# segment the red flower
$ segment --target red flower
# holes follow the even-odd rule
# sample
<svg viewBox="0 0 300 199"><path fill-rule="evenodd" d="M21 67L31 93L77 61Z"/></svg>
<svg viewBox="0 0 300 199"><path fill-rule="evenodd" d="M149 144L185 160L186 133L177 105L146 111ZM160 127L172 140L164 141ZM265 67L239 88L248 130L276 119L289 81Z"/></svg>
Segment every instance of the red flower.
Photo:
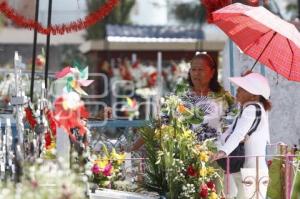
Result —
<svg viewBox="0 0 300 199"><path fill-rule="evenodd" d="M192 165L189 165L187 169L187 173L189 176L193 176L193 177L197 176L197 172L195 170Z"/></svg>
<svg viewBox="0 0 300 199"><path fill-rule="evenodd" d="M33 113L30 107L26 107L28 108L25 108L26 118L31 128L34 129L37 124L37 122L34 116L33 117Z"/></svg>
<svg viewBox="0 0 300 199"><path fill-rule="evenodd" d="M155 85L157 81L157 72L154 72L150 74L147 79L147 83L149 87L151 87L155 86Z"/></svg>
<svg viewBox="0 0 300 199"><path fill-rule="evenodd" d="M47 109L45 111L46 113L46 117L48 121L48 123L52 133L52 136L56 136L56 123L57 123L55 119L54 118L53 112L51 110Z"/></svg>
<svg viewBox="0 0 300 199"><path fill-rule="evenodd" d="M199 192L200 190L199 195L201 198L206 198L208 195L208 188L206 184L202 184L200 187Z"/></svg>
<svg viewBox="0 0 300 199"><path fill-rule="evenodd" d="M47 133L45 135L45 146L47 150L51 144L51 136L49 131L47 131Z"/></svg>
<svg viewBox="0 0 300 199"><path fill-rule="evenodd" d="M272 164L272 160L268 160L267 163L267 164L269 168Z"/></svg>
<svg viewBox="0 0 300 199"><path fill-rule="evenodd" d="M210 182L207 183L207 187L212 190L216 189L215 188L215 184L214 183L210 181Z"/></svg>

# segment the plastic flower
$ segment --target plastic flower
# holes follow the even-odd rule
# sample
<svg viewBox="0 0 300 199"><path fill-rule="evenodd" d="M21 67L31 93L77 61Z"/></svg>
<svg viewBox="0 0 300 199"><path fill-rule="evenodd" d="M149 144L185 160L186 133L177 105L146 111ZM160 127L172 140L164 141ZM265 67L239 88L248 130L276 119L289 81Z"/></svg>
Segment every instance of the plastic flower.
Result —
<svg viewBox="0 0 300 199"><path fill-rule="evenodd" d="M209 195L208 199L218 199L218 195L214 192L213 192Z"/></svg>
<svg viewBox="0 0 300 199"><path fill-rule="evenodd" d="M207 152L200 152L199 157L201 161L206 162L209 160L209 155L208 157Z"/></svg>
<svg viewBox="0 0 300 199"><path fill-rule="evenodd" d="M201 177L206 177L208 172L207 173L207 169L208 168L204 167L200 169L199 174Z"/></svg>

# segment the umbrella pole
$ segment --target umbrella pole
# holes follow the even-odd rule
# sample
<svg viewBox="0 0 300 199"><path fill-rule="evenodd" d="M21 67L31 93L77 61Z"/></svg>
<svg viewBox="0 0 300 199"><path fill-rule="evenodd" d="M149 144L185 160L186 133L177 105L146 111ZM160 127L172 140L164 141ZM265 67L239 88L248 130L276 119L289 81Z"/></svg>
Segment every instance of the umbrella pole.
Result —
<svg viewBox="0 0 300 199"><path fill-rule="evenodd" d="M262 56L264 52L267 48L277 33L278 32L274 32L272 36L264 48L259 56L256 60L252 67L251 68L250 72L251 71L252 71L259 60L261 56Z"/></svg>
<svg viewBox="0 0 300 199"><path fill-rule="evenodd" d="M48 88L48 78L49 62L50 46L50 42L51 32L47 35L46 46L46 55L45 72L45 87L47 91ZM48 27L47 25L48 29L51 25L52 9L52 0L49 0L48 11Z"/></svg>
<svg viewBox="0 0 300 199"><path fill-rule="evenodd" d="M34 85L35 73L36 59L36 55L37 39L37 29L34 29L34 38L33 45L32 62L32 67L31 76L30 91L30 95L31 103L33 100L33 95ZM35 22L38 22L39 8L39 0L36 1L35 14Z"/></svg>

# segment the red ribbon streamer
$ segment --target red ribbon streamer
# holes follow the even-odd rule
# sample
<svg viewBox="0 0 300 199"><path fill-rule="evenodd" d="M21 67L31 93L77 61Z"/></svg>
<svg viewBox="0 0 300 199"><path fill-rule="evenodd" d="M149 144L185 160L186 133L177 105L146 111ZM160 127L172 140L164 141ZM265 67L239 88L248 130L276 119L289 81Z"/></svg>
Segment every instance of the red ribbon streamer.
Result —
<svg viewBox="0 0 300 199"><path fill-rule="evenodd" d="M12 8L9 5L6 1L0 3L0 12L2 13L8 18L12 21L18 26L26 28L32 30L32 29L36 29L39 33L47 35L51 34L54 35L58 35L56 34L62 35L66 33L76 32L87 28L90 26L94 25L96 22L101 21L104 17L108 15L119 2L119 0L108 0L104 5L94 12L93 12L87 16L83 19L79 19L79 20L64 24L54 25L49 26L51 27L44 27L42 24L31 19L26 18L23 16L19 14Z"/></svg>

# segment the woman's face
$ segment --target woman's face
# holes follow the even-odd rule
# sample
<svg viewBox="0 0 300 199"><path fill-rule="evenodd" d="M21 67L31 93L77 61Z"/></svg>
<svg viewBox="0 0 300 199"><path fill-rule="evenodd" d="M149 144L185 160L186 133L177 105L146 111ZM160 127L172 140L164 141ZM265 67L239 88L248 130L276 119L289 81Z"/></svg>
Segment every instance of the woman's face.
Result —
<svg viewBox="0 0 300 199"><path fill-rule="evenodd" d="M190 74L192 82L195 87L206 85L210 85L209 84L214 74L214 69L210 66L208 61L204 59L198 58L194 59L193 59L191 63Z"/></svg>
<svg viewBox="0 0 300 199"><path fill-rule="evenodd" d="M256 99L256 95L254 95L248 92L242 88L240 87L238 87L237 92L236 98L238 102L242 105L246 103L247 102L251 101L255 101Z"/></svg>

